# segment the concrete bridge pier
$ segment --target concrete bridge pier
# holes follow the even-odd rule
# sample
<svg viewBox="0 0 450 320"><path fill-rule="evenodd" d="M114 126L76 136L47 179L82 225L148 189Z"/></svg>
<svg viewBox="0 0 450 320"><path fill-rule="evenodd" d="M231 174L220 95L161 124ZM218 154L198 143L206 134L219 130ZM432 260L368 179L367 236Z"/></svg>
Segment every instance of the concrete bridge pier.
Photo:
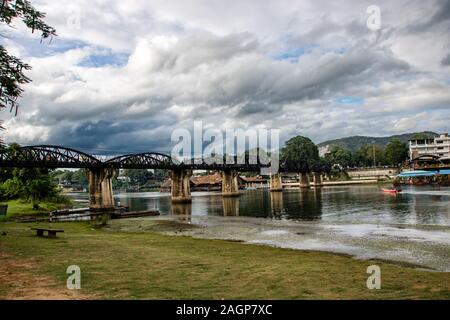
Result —
<svg viewBox="0 0 450 320"><path fill-rule="evenodd" d="M222 196L226 197L239 196L239 190L238 177L239 173L237 171L233 170L226 170L222 172Z"/></svg>
<svg viewBox="0 0 450 320"><path fill-rule="evenodd" d="M270 191L275 192L283 191L282 190L282 178L280 173L275 173L277 174L271 174L270 177Z"/></svg>
<svg viewBox="0 0 450 320"><path fill-rule="evenodd" d="M191 194L190 189L190 178L192 175L192 170L186 169L172 169L171 172L171 178L172 182L171 191L171 199L172 203L188 203L192 202Z"/></svg>
<svg viewBox="0 0 450 320"><path fill-rule="evenodd" d="M310 187L308 174L306 173L301 172L299 175L300 175L300 179L299 186L301 188L308 188Z"/></svg>
<svg viewBox="0 0 450 320"><path fill-rule="evenodd" d="M116 174L116 170L111 168L91 168L87 170L88 183L89 183L90 210L95 211L106 211L113 210L115 207L112 188L112 177Z"/></svg>
<svg viewBox="0 0 450 320"><path fill-rule="evenodd" d="M313 173L313 182L312 186L315 187L321 187L323 186L322 175L320 173L314 172Z"/></svg>

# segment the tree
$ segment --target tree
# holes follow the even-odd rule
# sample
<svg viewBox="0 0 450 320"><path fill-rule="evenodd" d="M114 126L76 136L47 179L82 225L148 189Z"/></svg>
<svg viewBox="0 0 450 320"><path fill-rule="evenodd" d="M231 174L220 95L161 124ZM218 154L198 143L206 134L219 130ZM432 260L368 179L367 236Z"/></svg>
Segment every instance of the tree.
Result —
<svg viewBox="0 0 450 320"><path fill-rule="evenodd" d="M326 162L332 165L337 164L341 165L343 167L347 167L353 165L354 162L352 153L348 150L338 146L335 146L331 151L324 156Z"/></svg>
<svg viewBox="0 0 450 320"><path fill-rule="evenodd" d="M294 162L306 164L308 167L312 167L320 162L319 152L317 147L309 138L301 136L296 136L286 141L285 146L281 150L280 159L289 161Z"/></svg>
<svg viewBox="0 0 450 320"><path fill-rule="evenodd" d="M69 170L55 170L50 173L51 178L55 181L56 179L58 182L59 183L63 183L72 184L72 183L74 172Z"/></svg>
<svg viewBox="0 0 450 320"><path fill-rule="evenodd" d="M86 187L88 186L88 182L86 173L85 169L80 169L74 172L73 171L72 179L72 183L76 185L78 185L82 187Z"/></svg>
<svg viewBox="0 0 450 320"><path fill-rule="evenodd" d="M131 183L133 184L142 185L146 184L153 176L153 173L145 169L125 169L123 175L129 178Z"/></svg>
<svg viewBox="0 0 450 320"><path fill-rule="evenodd" d="M165 169L154 169L154 179L159 180L163 180L170 176L170 174L169 170Z"/></svg>
<svg viewBox="0 0 450 320"><path fill-rule="evenodd" d="M419 132L411 135L410 139L413 140L420 140L433 139L435 136L435 134L430 132Z"/></svg>
<svg viewBox="0 0 450 320"><path fill-rule="evenodd" d="M56 197L59 193L56 185L49 174L47 169L29 168L15 168L13 171L13 177L5 182L2 187L2 197L9 199L21 198L32 202L33 207L37 208L40 200L48 198Z"/></svg>
<svg viewBox="0 0 450 320"><path fill-rule="evenodd" d="M13 177L13 168L0 168L0 183L2 183ZM0 149L1 149L8 152L13 152L21 147L20 146L20 145L16 143L12 143L8 145L3 145L1 139L0 140Z"/></svg>
<svg viewBox="0 0 450 320"><path fill-rule="evenodd" d="M354 153L353 157L353 161L355 166L364 167L372 165L370 162L370 161L367 156L368 150L368 145L364 146L363 146Z"/></svg>
<svg viewBox="0 0 450 320"><path fill-rule="evenodd" d="M373 166L374 162L374 152L375 154L375 165L384 164L385 164L385 153L382 147L378 146L380 145L367 144L359 149L355 154L354 157L354 163L360 166Z"/></svg>
<svg viewBox="0 0 450 320"><path fill-rule="evenodd" d="M31 66L25 63L18 58L10 55L4 47L0 44L0 109L8 108L17 113L17 100L22 94L23 90L20 86L31 81L23 72L32 68ZM57 35L55 29L48 25L43 20L45 14L35 9L29 1L23 0L9 1L11 0L0 0L0 23L11 26L14 19L19 19L34 33L36 30L41 32L41 40Z"/></svg>
<svg viewBox="0 0 450 320"><path fill-rule="evenodd" d="M387 145L385 149L385 152L386 164L397 166L401 164L408 156L408 148L406 144L402 142L398 139L391 139L389 143Z"/></svg>

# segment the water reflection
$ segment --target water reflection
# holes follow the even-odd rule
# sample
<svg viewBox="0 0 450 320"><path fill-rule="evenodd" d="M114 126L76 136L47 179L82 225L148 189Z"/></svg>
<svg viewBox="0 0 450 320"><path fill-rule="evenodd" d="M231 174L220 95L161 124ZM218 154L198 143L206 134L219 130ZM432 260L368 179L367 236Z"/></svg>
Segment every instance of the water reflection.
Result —
<svg viewBox="0 0 450 320"><path fill-rule="evenodd" d="M270 192L270 201L271 213L271 217L280 217L283 213L283 192Z"/></svg>
<svg viewBox="0 0 450 320"><path fill-rule="evenodd" d="M183 204L171 205L170 194L163 194L156 192L115 194L115 200L123 205L129 206L131 210L159 210L162 215L197 216L205 215L224 216L241 216L282 219L311 220L320 220L329 222L392 223L450 225L450 188L446 187L437 188L429 187L404 187L402 193L397 196L388 195L380 191L378 186L355 186L284 190L283 192L270 192L266 190L250 190L242 192L239 198L223 198L220 193L194 192L192 204ZM87 194L75 194L71 195L78 202L87 200Z"/></svg>
<svg viewBox="0 0 450 320"><path fill-rule="evenodd" d="M240 215L243 216L259 217L264 218L268 217L270 214L270 206L269 191L261 189L256 190L249 190L243 193L240 197Z"/></svg>
<svg viewBox="0 0 450 320"><path fill-rule="evenodd" d="M411 198L410 203L409 210L413 215L414 213L417 223L422 224L437 224L439 221L439 211L430 210L428 201L426 201L427 197L433 204L437 205L442 202L442 196L436 195L432 196L422 195L416 195L415 197Z"/></svg>
<svg viewBox="0 0 450 320"><path fill-rule="evenodd" d="M287 217L291 219L312 220L316 220L321 218L322 212L322 191L320 188L314 189L306 189L304 188L299 190L291 190L286 193L284 209L285 209L285 213L282 217Z"/></svg>
<svg viewBox="0 0 450 320"><path fill-rule="evenodd" d="M223 211L223 216L239 216L239 198L237 197L222 197Z"/></svg>
<svg viewBox="0 0 450 320"><path fill-rule="evenodd" d="M172 211L172 215L181 216L191 216L192 214L192 204L188 203L173 203L171 206Z"/></svg>

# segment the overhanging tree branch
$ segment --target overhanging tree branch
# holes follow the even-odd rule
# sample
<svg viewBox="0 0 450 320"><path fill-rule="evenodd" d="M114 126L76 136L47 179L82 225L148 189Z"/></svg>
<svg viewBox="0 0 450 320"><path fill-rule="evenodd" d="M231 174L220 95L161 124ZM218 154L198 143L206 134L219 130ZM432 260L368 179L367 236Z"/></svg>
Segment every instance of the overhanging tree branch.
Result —
<svg viewBox="0 0 450 320"><path fill-rule="evenodd" d="M20 59L10 55L4 47L0 45L0 111L5 108L9 108L11 113L13 110L17 116L18 105L17 101L22 95L23 91L21 85L31 82L31 79L24 75L24 70L31 70L31 66L21 61ZM55 29L44 22L45 13L39 11L34 8L29 1L23 0L0 0L0 22L10 26L14 19L19 19L34 33L36 30L41 32L41 39L51 38L56 35ZM0 121L0 130L4 129L3 128ZM2 142L0 138L0 146Z"/></svg>
<svg viewBox="0 0 450 320"><path fill-rule="evenodd" d="M5 48L0 45L0 109L8 108L17 114L17 100L22 94L23 90L20 85L28 83L32 80L25 76L24 71L31 69L31 66L23 62L19 59L9 54ZM14 1L8 0L0 0L0 22L10 26L14 19L21 19L26 26L31 29L33 33L37 30L41 32L41 40L49 37L56 36L56 30L43 21L45 14L35 9L29 1L19 0Z"/></svg>

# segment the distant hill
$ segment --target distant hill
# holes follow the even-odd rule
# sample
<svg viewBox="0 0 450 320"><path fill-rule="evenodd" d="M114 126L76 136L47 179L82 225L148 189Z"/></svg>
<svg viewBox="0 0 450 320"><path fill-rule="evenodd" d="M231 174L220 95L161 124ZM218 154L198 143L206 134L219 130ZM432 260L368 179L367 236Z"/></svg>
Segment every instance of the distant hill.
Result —
<svg viewBox="0 0 450 320"><path fill-rule="evenodd" d="M389 143L390 139L397 138L403 142L407 143L409 139L414 136L418 136L430 138L437 136L439 134L429 131L424 131L426 132L407 133L399 135L395 135L383 137L357 136L348 137L325 141L318 144L320 154L322 155L331 150L334 146L339 146L354 152L363 146L369 144L375 143L375 144L383 147Z"/></svg>

